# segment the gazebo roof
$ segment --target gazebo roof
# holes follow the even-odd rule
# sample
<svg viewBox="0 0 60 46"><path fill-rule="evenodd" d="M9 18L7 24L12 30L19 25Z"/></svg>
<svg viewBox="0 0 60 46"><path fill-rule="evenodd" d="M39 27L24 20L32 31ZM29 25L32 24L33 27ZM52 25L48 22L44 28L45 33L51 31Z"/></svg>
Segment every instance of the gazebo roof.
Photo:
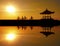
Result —
<svg viewBox="0 0 60 46"><path fill-rule="evenodd" d="M54 34L54 32L39 32L45 35L47 37L52 34Z"/></svg>
<svg viewBox="0 0 60 46"><path fill-rule="evenodd" d="M46 10L40 13L41 14L54 14L54 12L50 11L47 9Z"/></svg>

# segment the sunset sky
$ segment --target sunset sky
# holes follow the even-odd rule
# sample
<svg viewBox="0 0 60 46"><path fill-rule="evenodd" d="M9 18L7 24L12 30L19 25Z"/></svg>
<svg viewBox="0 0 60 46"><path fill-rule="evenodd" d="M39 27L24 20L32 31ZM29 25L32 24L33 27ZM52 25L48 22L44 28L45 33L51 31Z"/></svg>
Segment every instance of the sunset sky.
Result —
<svg viewBox="0 0 60 46"><path fill-rule="evenodd" d="M22 30L21 26L19 30L18 30L17 26L0 26L0 46L60 46L60 26L57 26L52 28L52 32L56 33L53 35L48 36L47 38L42 34L39 32L43 31L43 28L39 26L40 27L36 26L38 27L33 27L33 30L31 30L29 26L28 26L26 30L22 29L24 30ZM55 14L52 14L52 18L59 20L60 20L60 0L0 0L0 20L5 19L3 20L7 19L7 20L11 19L9 20L14 19L16 20L19 15L20 19L22 16L26 16L28 20L32 15L34 18L35 19L41 19L43 15L40 15L40 13L44 11L46 8L51 11L55 11Z"/></svg>
<svg viewBox="0 0 60 46"><path fill-rule="evenodd" d="M35 18L33 19L41 19L42 15L41 17L40 12L44 11L46 8L52 11L56 11L54 12L56 13L51 16L55 19L59 19L60 17L60 10L59 12L60 8L60 5L59 7L60 1L60 0L0 0L0 19L16 19L19 15L20 17L23 16L27 16L27 18L31 18L29 17L32 16ZM13 14L10 13L10 15L7 11L6 13L6 7L10 5L13 6L15 9L16 7L16 12Z"/></svg>

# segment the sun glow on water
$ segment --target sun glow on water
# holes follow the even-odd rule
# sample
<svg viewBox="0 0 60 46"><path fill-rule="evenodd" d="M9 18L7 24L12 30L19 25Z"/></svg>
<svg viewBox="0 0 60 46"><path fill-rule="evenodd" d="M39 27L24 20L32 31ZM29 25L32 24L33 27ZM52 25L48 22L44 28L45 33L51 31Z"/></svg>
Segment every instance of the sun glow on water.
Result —
<svg viewBox="0 0 60 46"><path fill-rule="evenodd" d="M16 34L12 33L10 33L6 35L6 40L14 40L16 38Z"/></svg>

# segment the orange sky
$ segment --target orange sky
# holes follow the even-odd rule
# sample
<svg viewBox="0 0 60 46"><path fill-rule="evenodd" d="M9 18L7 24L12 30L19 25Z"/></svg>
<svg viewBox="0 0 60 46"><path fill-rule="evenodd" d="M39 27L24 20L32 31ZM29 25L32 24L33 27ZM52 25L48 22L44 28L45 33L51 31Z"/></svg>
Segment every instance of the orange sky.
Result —
<svg viewBox="0 0 60 46"><path fill-rule="evenodd" d="M43 0L28 0L30 1L26 0L0 0L0 19L16 19L18 15L19 16L21 17L22 16L27 16L27 18L31 18L29 17L32 16L36 19L41 19L41 17L42 17L39 13L43 11L47 8L52 11L55 11L55 14L51 16L55 19L59 19L60 21L60 10L59 12L60 8L59 3L57 0L45 0L47 1ZM8 5L9 5L16 6L14 7L18 10L17 11L14 15L15 15L14 17L11 13L11 15L7 13L6 15L5 7Z"/></svg>

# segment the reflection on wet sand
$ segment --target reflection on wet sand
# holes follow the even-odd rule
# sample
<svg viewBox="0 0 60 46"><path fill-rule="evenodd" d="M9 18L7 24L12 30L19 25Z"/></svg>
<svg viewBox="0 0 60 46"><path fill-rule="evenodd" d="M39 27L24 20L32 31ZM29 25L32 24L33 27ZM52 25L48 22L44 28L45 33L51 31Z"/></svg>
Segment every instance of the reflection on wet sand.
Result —
<svg viewBox="0 0 60 46"><path fill-rule="evenodd" d="M49 35L51 36L47 37L47 39L44 38L44 34L43 36L40 32L44 31L42 27L34 26L33 27L32 31L29 27L28 25L27 28L22 30L22 29L21 27L18 31L18 28L15 26L10 26L12 27L8 26L9 27L5 26L2 26L4 27L0 27L0 40L1 38L0 42L1 46L8 46L6 45L11 46L25 46L26 44L26 46L29 45L33 46L30 44L37 45L41 45L46 42L48 42L49 45L51 43L51 39L54 43L52 44L56 44L55 43L58 38L59 41L60 36L59 38L60 31L56 31L58 30L60 30L59 27L60 29L60 26L54 27L50 30L53 32L55 32L55 34L53 35ZM7 33L12 32L16 33L17 36L15 40L11 41L7 41L5 38L5 34L9 34ZM54 40L55 38L56 40ZM58 27L58 28L57 29L57 27ZM56 29L56 30L55 31L55 29ZM43 40L44 39L46 40ZM50 40L47 40L48 39ZM27 44L27 43L28 43L29 44Z"/></svg>

